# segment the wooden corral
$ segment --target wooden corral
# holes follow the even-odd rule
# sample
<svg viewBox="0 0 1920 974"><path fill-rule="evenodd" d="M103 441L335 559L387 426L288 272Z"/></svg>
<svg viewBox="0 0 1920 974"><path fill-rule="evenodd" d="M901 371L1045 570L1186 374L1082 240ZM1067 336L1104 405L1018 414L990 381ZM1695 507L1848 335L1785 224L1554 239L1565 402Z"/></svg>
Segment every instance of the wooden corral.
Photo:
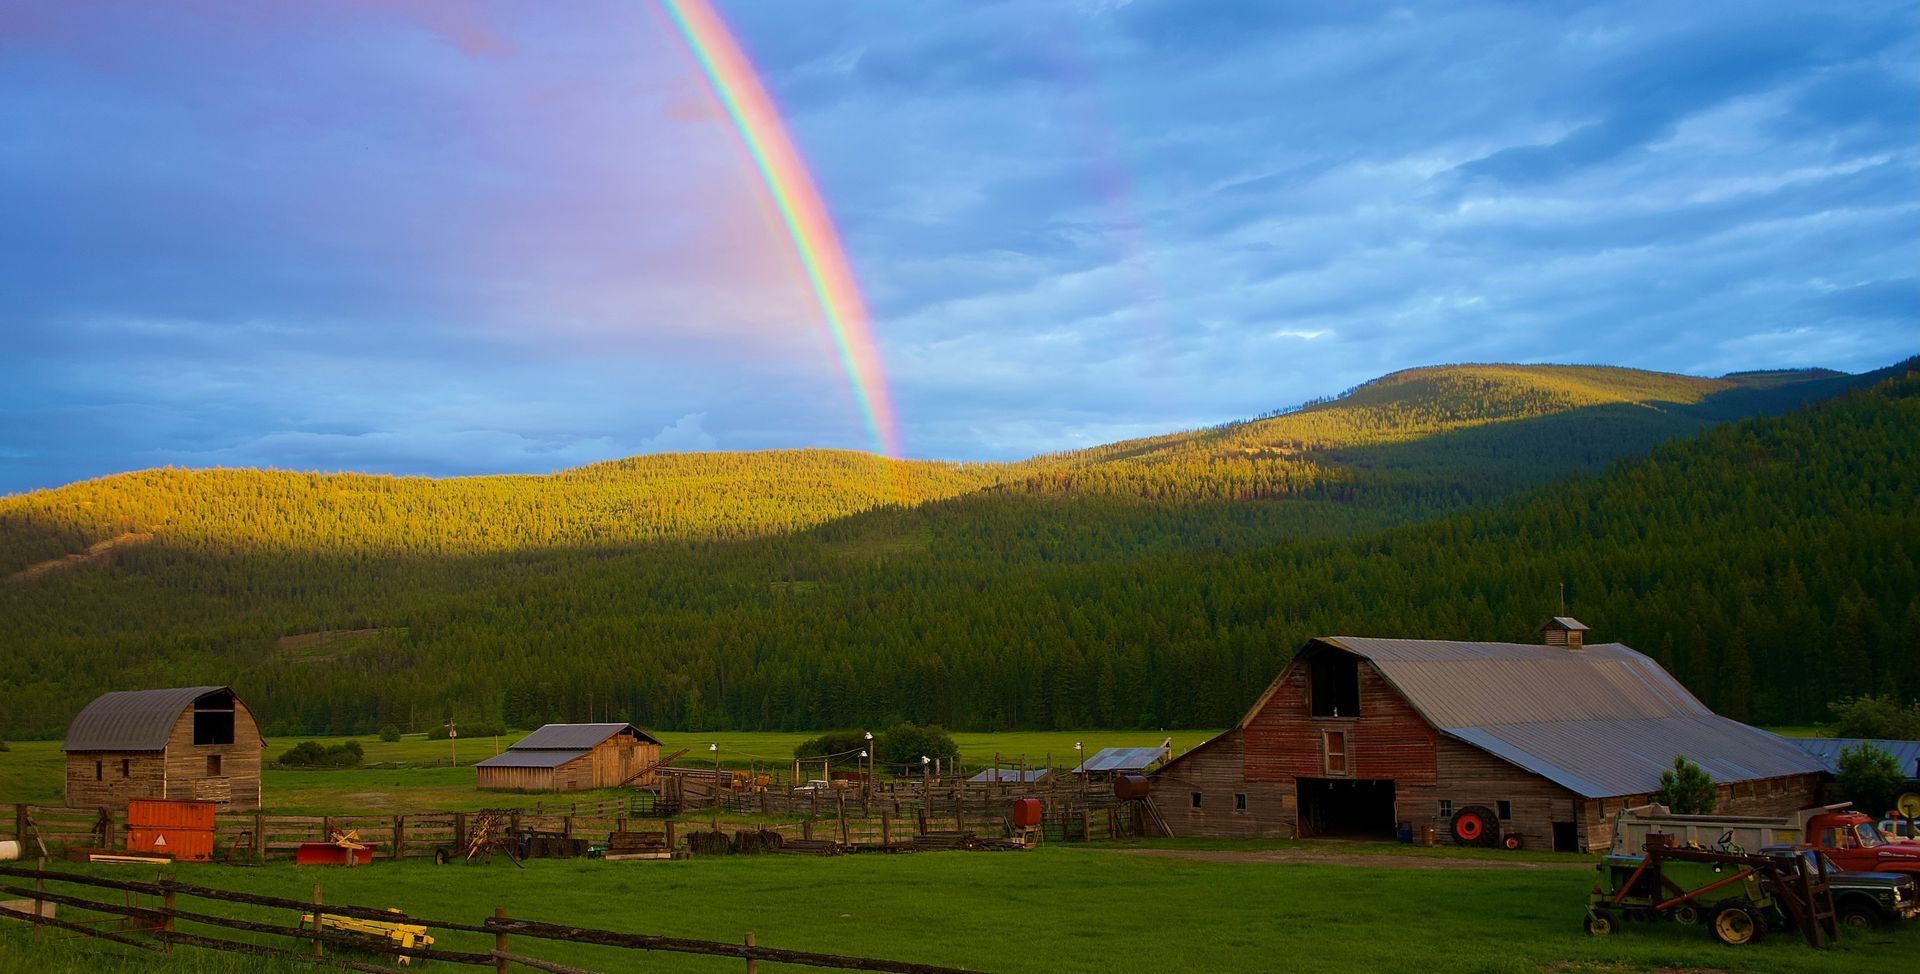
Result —
<svg viewBox="0 0 1920 974"><path fill-rule="evenodd" d="M250 810L261 806L262 739L253 716L229 687L208 686L108 693L96 699L76 716L62 745L66 758L65 798L69 806L124 808L131 798L161 798L215 801L232 810Z"/></svg>
<svg viewBox="0 0 1920 974"><path fill-rule="evenodd" d="M513 745L505 752L476 764L477 787L486 790L570 791L625 786L651 786L658 780L652 769L660 760L660 741L631 723L597 723L593 724L547 724Z"/></svg>
<svg viewBox="0 0 1920 974"><path fill-rule="evenodd" d="M1488 811L1495 838L1514 835L1527 847L1584 851L1608 847L1613 813L1647 801L1664 767L1680 754L1703 766L1721 787L1721 813L1782 814L1816 803L1822 772L1798 749L1758 730L1712 714L1651 660L1619 644L1582 645L1578 621L1558 618L1543 628L1549 645L1326 637L1308 642L1236 727L1165 765L1151 776L1153 803L1173 835L1219 837L1393 836L1403 824L1450 842L1455 815L1473 805Z"/></svg>

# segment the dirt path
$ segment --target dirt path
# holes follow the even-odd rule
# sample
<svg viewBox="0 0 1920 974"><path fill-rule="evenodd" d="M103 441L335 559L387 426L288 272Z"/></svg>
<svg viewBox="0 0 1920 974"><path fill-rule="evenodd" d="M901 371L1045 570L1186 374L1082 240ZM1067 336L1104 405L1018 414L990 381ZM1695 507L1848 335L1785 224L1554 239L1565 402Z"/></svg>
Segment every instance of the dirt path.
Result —
<svg viewBox="0 0 1920 974"><path fill-rule="evenodd" d="M9 576L6 581L16 583L28 581L57 569L71 568L103 560L112 549L124 545L150 541L154 535L150 533L129 532L93 544L85 552L66 555L60 558L46 560L32 564Z"/></svg>
<svg viewBox="0 0 1920 974"><path fill-rule="evenodd" d="M1389 854L1345 853L1333 850L1275 849L1241 851L1205 849L1126 849L1106 851L1116 854L1226 863L1262 863L1332 865L1393 869L1503 869L1526 870L1592 870L1593 863L1580 861L1552 862Z"/></svg>

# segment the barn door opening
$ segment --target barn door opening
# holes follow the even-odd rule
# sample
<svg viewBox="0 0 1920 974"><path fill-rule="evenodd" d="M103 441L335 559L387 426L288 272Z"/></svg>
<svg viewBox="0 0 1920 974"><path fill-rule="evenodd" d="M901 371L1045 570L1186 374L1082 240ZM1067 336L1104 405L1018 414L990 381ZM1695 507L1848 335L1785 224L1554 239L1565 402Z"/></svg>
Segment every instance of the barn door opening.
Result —
<svg viewBox="0 0 1920 974"><path fill-rule="evenodd" d="M1552 822L1553 838L1553 847L1555 852L1579 852L1586 851L1579 848L1577 830L1574 822Z"/></svg>
<svg viewBox="0 0 1920 974"><path fill-rule="evenodd" d="M1395 784L1389 780L1362 780L1299 778L1297 782L1300 833L1302 837L1329 836L1378 838L1392 838L1395 833Z"/></svg>

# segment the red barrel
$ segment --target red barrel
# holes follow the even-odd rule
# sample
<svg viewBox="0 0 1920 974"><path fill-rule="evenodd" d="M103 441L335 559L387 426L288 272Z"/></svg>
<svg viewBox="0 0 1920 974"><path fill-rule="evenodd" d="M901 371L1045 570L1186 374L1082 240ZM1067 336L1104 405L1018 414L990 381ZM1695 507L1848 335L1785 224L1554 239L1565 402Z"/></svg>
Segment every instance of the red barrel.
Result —
<svg viewBox="0 0 1920 974"><path fill-rule="evenodd" d="M1145 776L1129 774L1117 776L1114 780L1114 793L1116 798L1122 800L1136 800L1148 798L1150 794L1150 785L1148 780Z"/></svg>
<svg viewBox="0 0 1920 974"><path fill-rule="evenodd" d="M1015 827L1020 828L1031 828L1039 826L1042 818L1042 801L1036 798L1022 798L1015 801L1012 810L1012 820Z"/></svg>

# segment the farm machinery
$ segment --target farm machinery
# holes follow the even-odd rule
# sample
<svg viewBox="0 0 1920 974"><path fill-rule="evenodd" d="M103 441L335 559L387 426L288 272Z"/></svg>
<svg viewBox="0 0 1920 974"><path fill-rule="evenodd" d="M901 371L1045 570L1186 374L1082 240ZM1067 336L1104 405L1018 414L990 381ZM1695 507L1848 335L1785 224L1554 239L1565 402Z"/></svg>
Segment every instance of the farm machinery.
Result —
<svg viewBox="0 0 1920 974"><path fill-rule="evenodd" d="M1760 941L1772 925L1796 930L1814 947L1829 946L1838 939L1838 925L1823 858L1749 853L1730 844L1720 850L1674 846L1666 835L1649 836L1641 856L1612 854L1597 866L1600 876L1592 889L1585 925L1589 935L1604 936L1619 933L1626 922L1669 920L1685 925L1704 925L1715 939L1732 946Z"/></svg>
<svg viewBox="0 0 1920 974"><path fill-rule="evenodd" d="M370 951L383 952L397 947L403 949L424 949L432 946L435 941L424 925L394 921L371 920L321 912L317 929L348 935ZM300 924L303 928L314 929L315 925L313 913L300 915ZM399 964L410 966L413 958L407 954L395 954L394 958ZM394 910L395 915L400 915L400 911Z"/></svg>

